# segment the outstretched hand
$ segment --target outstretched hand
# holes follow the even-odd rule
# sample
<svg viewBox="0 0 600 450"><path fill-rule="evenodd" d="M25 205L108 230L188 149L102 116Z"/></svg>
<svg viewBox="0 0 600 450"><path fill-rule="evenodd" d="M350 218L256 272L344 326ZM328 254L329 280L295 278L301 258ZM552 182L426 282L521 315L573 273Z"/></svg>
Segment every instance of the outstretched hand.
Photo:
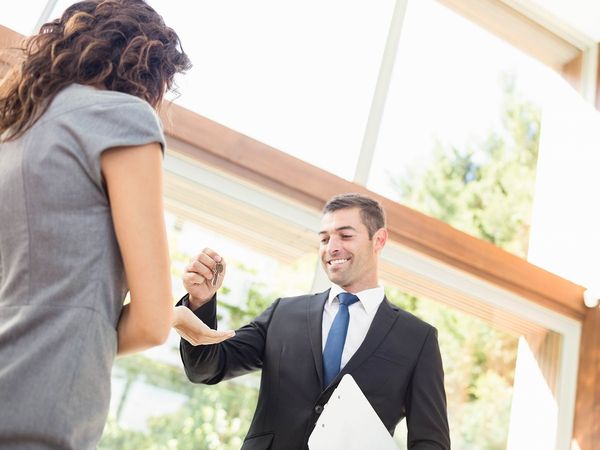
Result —
<svg viewBox="0 0 600 450"><path fill-rule="evenodd" d="M201 345L207 345L219 343L235 336L235 331L231 330L224 330L222 331L211 329L188 308L184 306L178 306L174 308L174 320L173 327L181 337L194 346Z"/></svg>

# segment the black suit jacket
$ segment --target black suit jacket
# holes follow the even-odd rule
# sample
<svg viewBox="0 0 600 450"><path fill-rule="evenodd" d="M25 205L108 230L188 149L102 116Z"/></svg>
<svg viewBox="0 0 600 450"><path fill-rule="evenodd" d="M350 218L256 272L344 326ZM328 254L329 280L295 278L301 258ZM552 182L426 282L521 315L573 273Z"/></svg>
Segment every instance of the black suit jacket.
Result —
<svg viewBox="0 0 600 450"><path fill-rule="evenodd" d="M253 420L243 445L242 450L290 450L307 448L307 440L324 405L344 374L351 374L391 434L399 422L406 416L408 432L408 449L450 449L442 364L435 328L384 300L378 309L363 343L332 383L323 389L322 348L322 314L328 295L328 291L319 294L278 299L256 319L236 332L236 336L220 344L194 347L182 338L180 350L186 373L191 382L212 384L262 368L262 374L258 402ZM216 328L216 301L214 299L194 312L209 326Z"/></svg>

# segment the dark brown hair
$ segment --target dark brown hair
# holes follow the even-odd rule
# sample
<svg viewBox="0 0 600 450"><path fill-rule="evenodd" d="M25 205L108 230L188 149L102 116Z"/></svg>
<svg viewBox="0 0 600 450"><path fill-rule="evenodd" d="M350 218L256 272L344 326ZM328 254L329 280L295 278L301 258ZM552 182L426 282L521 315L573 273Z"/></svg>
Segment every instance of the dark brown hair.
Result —
<svg viewBox="0 0 600 450"><path fill-rule="evenodd" d="M376 231L385 227L385 214L381 205L375 200L360 194L352 193L336 195L327 202L323 209L323 214L330 213L342 209L359 208L362 222L367 228L370 240Z"/></svg>
<svg viewBox="0 0 600 450"><path fill-rule="evenodd" d="M66 9L61 18L43 25L38 33L25 41L22 49L24 59L19 69L5 82L0 95L0 134L6 132L4 139L9 140L17 138L30 128L43 113L57 93L69 84L78 83L130 94L146 100L155 110L159 107L165 91L171 89L175 74L189 69L191 65L187 56L183 51L177 34L165 24L161 16L142 0L90 0L76 3Z"/></svg>

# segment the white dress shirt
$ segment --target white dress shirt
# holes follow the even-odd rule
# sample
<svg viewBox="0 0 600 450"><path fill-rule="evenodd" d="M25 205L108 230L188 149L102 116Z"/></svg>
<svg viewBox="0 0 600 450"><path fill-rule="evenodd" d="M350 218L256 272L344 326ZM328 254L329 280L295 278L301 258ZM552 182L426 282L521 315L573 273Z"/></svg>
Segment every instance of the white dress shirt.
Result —
<svg viewBox="0 0 600 450"><path fill-rule="evenodd" d="M377 287L355 293L359 301L349 306L349 323L348 330L342 354L340 369L344 367L360 346L364 340L379 306L384 298L384 291L383 287ZM339 300L336 298L338 294L345 291L339 286L332 284L328 299L325 304L322 322L322 350L324 350L329 332L334 319L339 309Z"/></svg>

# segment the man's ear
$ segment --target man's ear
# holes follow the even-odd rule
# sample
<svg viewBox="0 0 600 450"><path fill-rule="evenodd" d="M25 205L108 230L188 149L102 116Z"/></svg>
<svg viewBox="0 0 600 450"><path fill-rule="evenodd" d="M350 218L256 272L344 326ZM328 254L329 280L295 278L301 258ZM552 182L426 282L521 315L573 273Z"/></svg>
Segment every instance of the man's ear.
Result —
<svg viewBox="0 0 600 450"><path fill-rule="evenodd" d="M375 232L373 236L373 246L375 251L379 251L384 247L386 243L388 238L388 234L387 229L383 228L381 228Z"/></svg>

